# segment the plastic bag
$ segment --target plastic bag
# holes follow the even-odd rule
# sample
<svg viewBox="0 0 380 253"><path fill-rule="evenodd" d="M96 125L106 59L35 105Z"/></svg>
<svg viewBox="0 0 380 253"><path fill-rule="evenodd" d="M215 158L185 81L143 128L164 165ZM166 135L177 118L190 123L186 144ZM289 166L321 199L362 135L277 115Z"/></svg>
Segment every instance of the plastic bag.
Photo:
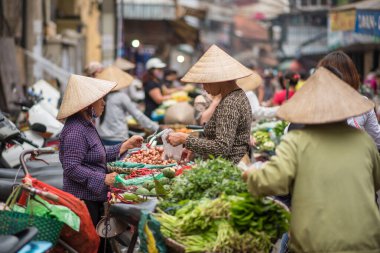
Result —
<svg viewBox="0 0 380 253"><path fill-rule="evenodd" d="M78 252L97 253L100 241L99 237L96 232L95 228L92 222L91 217L85 204L85 203L74 196L68 193L49 185L29 176L25 177L32 181L33 187L42 190L55 194L59 196L58 202L52 201L45 199L49 203L62 205L67 207L77 215L79 216L81 221L80 226L80 231L78 232L74 230L67 226L64 226L61 233L61 238ZM66 252L62 247L58 249L57 246L52 252Z"/></svg>
<svg viewBox="0 0 380 253"><path fill-rule="evenodd" d="M177 161L181 160L184 148L182 144L175 147L169 144L166 139L167 139L168 135L174 131L171 129L167 131L162 135L163 146L164 148L164 154L165 158L172 159L176 160Z"/></svg>
<svg viewBox="0 0 380 253"><path fill-rule="evenodd" d="M30 199L26 208L26 209L16 205L14 206L13 210L16 211L33 215L44 217L48 217L55 218L63 223L64 223L79 233L80 223L80 218L73 212L68 208L64 206L60 205L54 205L49 203L38 196L35 196L35 199Z"/></svg>
<svg viewBox="0 0 380 253"><path fill-rule="evenodd" d="M144 253L166 253L167 251L163 235L161 233L160 228L161 224L148 212L142 210L141 216L138 227L138 231L140 240L140 251Z"/></svg>

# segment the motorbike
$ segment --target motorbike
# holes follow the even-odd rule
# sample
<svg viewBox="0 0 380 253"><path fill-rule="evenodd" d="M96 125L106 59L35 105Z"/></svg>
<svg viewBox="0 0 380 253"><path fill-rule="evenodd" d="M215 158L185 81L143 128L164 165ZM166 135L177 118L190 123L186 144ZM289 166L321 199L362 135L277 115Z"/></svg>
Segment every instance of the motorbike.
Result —
<svg viewBox="0 0 380 253"><path fill-rule="evenodd" d="M47 242L33 242L33 245L29 245L33 239L38 233L38 229L35 227L29 227L25 229L12 235L0 235L0 253L13 253L20 252L41 253L45 252L50 248L52 244Z"/></svg>
<svg viewBox="0 0 380 253"><path fill-rule="evenodd" d="M60 170L59 183L57 188L55 186L43 178L47 174L53 175L55 172L48 169L43 173L35 173L36 171L42 172L42 170L37 170L26 161L30 160L39 163L47 163L46 161L40 158L46 155L50 155L56 152L50 148L43 148L41 149L36 149L23 151L19 157L21 165L22 171L21 175L16 174L15 182L7 184L8 190L3 184L0 179L0 191L3 195L3 190L12 192L15 186L21 187L22 191L28 192L26 199L33 198L37 195L47 200L67 206L69 208L73 207L76 208L80 202L80 200L70 196L68 197L59 190L58 188L62 189L62 167ZM54 245L50 242L43 241L39 242L34 241L25 245L26 242L24 243L25 247L14 251L9 250L3 252L19 252L24 253L28 252L35 253L45 252ZM71 238L67 236L68 231L67 231L57 239L57 242L54 247L61 247L65 252L74 253L78 253L66 240ZM84 221L81 216L77 213L81 218L81 222L87 222L87 224L92 223L89 217ZM16 243L14 239L10 239L10 244L15 245ZM22 201L23 198L22 194L18 201ZM5 198L9 198L9 194L6 194ZM2 241L0 239L0 249L2 245ZM0 201L4 201L4 199L0 197ZM0 178L2 173L0 168ZM46 230L41 234L46 234ZM31 177L31 173L33 173L33 177ZM43 231L46 228L42 227ZM8 170L9 171L16 171L14 170ZM42 182L43 179L46 182ZM39 226L43 226L40 223ZM2 253L1 248L0 253Z"/></svg>
<svg viewBox="0 0 380 253"><path fill-rule="evenodd" d="M0 167L6 168L10 168L15 167L19 165L19 156L22 151L27 149L31 149L39 147L39 145L28 138L17 128L15 124L11 121L0 111Z"/></svg>
<svg viewBox="0 0 380 253"><path fill-rule="evenodd" d="M23 131L26 137L34 142L40 147L44 147L48 146L53 147L58 147L58 136L63 127L62 123L56 119L58 112L58 105L60 97L59 92L44 80L40 80L27 90L26 99L20 102L15 102L16 105L20 106L21 112L17 120L18 124Z"/></svg>

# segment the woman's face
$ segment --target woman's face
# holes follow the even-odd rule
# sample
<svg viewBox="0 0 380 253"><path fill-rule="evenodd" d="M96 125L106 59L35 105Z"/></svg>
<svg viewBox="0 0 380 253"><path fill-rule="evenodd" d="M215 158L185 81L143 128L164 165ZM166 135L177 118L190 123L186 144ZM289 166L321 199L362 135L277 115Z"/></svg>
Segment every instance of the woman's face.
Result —
<svg viewBox="0 0 380 253"><path fill-rule="evenodd" d="M203 84L203 86L207 93L208 93L213 96L216 96L220 94L221 93L221 89L220 85L216 84L218 83L213 83L211 84Z"/></svg>
<svg viewBox="0 0 380 253"><path fill-rule="evenodd" d="M103 98L102 98L98 100L91 105L94 109L94 111L97 117L100 117L102 114L104 110L105 106L105 102Z"/></svg>
<svg viewBox="0 0 380 253"><path fill-rule="evenodd" d="M163 78L164 73L162 69L154 69L153 72L154 77L160 80L164 79Z"/></svg>

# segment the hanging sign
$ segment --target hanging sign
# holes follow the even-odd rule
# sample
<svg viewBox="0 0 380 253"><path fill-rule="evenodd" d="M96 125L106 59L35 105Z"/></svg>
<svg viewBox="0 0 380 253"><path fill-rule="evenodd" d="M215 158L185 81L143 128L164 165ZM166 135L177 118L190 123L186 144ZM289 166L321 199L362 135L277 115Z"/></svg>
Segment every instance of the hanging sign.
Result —
<svg viewBox="0 0 380 253"><path fill-rule="evenodd" d="M356 17L355 32L357 33L371 35L375 36L380 37L380 10L357 10Z"/></svg>

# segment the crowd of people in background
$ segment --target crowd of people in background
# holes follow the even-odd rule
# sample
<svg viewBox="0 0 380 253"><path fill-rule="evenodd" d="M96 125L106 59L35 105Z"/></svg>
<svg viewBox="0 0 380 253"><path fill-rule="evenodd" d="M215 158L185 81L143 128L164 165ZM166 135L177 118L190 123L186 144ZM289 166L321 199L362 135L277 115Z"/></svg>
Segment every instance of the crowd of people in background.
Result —
<svg viewBox="0 0 380 253"><path fill-rule="evenodd" d="M157 123L165 123L163 122L152 122L152 113L163 104L165 100L171 99L171 94L184 89L184 85L180 80L181 77L176 70L169 68L165 62L155 57L148 60L145 65L146 70L144 74L141 78L135 75L134 64L123 59L118 58L114 65L134 77L132 82L127 88L112 93L106 98L111 102L109 108L116 104L109 100L119 100L120 102L117 107L122 108L123 113L118 114L119 119L118 123L128 115L133 116L142 127L150 131L155 131L159 128ZM248 79L248 86L244 84L240 85L249 99L254 120L258 120L275 117L276 112L279 107L293 96L302 86L306 80L315 69L305 70L300 71L292 70L280 71L268 68L264 69L249 65L248 68L254 71L255 78ZM197 124L202 126L209 120L221 100L220 96L213 97L202 89L194 98L192 105L194 108L194 117ZM359 76L355 77L359 84L352 86L362 94L370 99L374 99L378 93L380 88L380 70L373 69L361 82ZM116 131L120 133L119 129L109 130L106 122L110 121L114 123L115 119L108 119L106 111L104 116L100 119L100 131L104 137L104 142L108 144L118 143L122 139L129 136L126 133L117 140L110 140L108 136L115 136ZM95 77L105 68L99 63L93 62L88 65L84 73L90 77ZM348 57L343 52L336 53ZM123 129L123 133L128 132L128 129Z"/></svg>

